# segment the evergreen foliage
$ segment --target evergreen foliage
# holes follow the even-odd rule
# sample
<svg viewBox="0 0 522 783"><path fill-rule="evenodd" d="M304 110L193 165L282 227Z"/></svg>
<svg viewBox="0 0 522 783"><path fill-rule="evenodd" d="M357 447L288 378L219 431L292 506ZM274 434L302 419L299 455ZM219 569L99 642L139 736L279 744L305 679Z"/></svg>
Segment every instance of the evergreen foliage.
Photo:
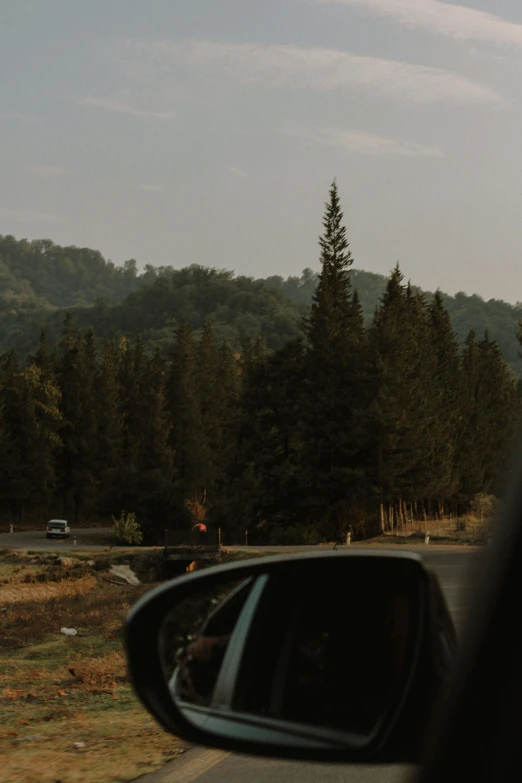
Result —
<svg viewBox="0 0 522 783"><path fill-rule="evenodd" d="M217 343L226 342L237 354L247 341L262 335L269 349L275 350L301 335L302 316L308 316L320 274L306 268L300 276L281 277L276 275L257 280L222 270L194 265L182 269L146 264L141 273L134 258L117 267L98 252L86 248L62 247L47 239L31 241L0 235L0 354L14 348L23 360L37 352L42 326L51 352L60 340L64 314L69 311L80 330L94 329L100 351L107 340L117 342L122 335L133 343L139 335L148 351L159 348L164 358L170 357L173 330L187 320L199 341L206 322L210 323ZM444 303L459 341L463 344L471 328L480 336L487 330L493 340L497 341L508 364L519 374L522 369L522 361L516 336L517 324L522 318L522 306L460 292L453 296L444 295ZM387 283L383 275L350 268L350 277L366 326L370 323ZM430 303L435 295L426 292L426 302Z"/></svg>
<svg viewBox="0 0 522 783"><path fill-rule="evenodd" d="M120 270L90 251L0 237L0 321L22 324L19 314L49 313L29 350L10 347L0 356L0 519L44 519L57 515L75 521L120 514L123 507L138 515L145 542L162 542L165 528L187 530L198 521L222 528L224 542L241 541L247 528L252 542L292 543L343 540L350 529L358 537L405 528L412 520L475 509L477 498L498 495L519 416L522 389L492 332L469 329L463 342L451 311L459 297L428 296L405 282L398 264L385 283L373 276L370 297L363 274L353 269L339 193L334 181L326 205L320 241L320 274L305 270L301 278L255 281L200 267L179 270L146 268L140 276L133 261ZM77 285L76 305L103 295L102 278L115 295L91 307L60 309ZM518 344L515 318L511 340Z"/></svg>

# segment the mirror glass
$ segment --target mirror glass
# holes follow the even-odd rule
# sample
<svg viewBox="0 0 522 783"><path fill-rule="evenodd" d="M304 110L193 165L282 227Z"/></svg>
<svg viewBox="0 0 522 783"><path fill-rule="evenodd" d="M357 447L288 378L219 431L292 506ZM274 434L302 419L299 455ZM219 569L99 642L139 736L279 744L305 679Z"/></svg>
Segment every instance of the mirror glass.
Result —
<svg viewBox="0 0 522 783"><path fill-rule="evenodd" d="M397 567L397 561L340 558L315 561L313 569L308 561L287 563L284 568L220 584L206 584L172 609L164 624L161 641L165 672L173 698L189 719L201 725L201 715L238 721L242 715L251 725L286 726L288 731L304 729L309 733L318 730L369 739L385 719L389 719L400 700L415 661L420 624L420 592L422 587L417 568Z"/></svg>
<svg viewBox="0 0 522 783"><path fill-rule="evenodd" d="M169 684L172 695L177 700L197 705L211 705L214 689L228 643L253 582L252 578L231 581L223 585L202 588L180 603L167 617L163 625L161 642L162 658L165 676Z"/></svg>

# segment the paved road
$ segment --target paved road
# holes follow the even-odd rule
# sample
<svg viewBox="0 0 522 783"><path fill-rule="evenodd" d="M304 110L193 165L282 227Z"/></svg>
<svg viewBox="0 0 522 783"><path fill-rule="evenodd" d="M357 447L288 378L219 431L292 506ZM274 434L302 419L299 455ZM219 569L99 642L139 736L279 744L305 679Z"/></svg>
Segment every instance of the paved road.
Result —
<svg viewBox="0 0 522 783"><path fill-rule="evenodd" d="M26 531L0 534L0 548L26 549L31 551L40 550L50 550L58 552L71 550L74 546L73 536L77 535L76 547L85 551L98 551L106 548L110 540L111 528L80 528L76 531L71 528L71 536L67 539L47 539L44 528L40 531Z"/></svg>
<svg viewBox="0 0 522 783"><path fill-rule="evenodd" d="M412 779L412 769L404 766L378 766L321 765L299 762L284 762L276 760L268 760L200 748L193 748L158 772L142 777L139 783L317 783L403 783ZM461 547L441 548L431 546L428 551L426 547L411 547L416 551L420 551L430 566L438 574L458 630L465 614L468 592L477 581L480 570L480 562L484 551ZM285 548L289 551L296 551L291 548Z"/></svg>
<svg viewBox="0 0 522 783"><path fill-rule="evenodd" d="M194 748L164 767L161 771L140 777L135 783L145 783L405 783L412 778L411 769L395 766L379 767L367 765L359 767L282 761L256 758L206 749Z"/></svg>

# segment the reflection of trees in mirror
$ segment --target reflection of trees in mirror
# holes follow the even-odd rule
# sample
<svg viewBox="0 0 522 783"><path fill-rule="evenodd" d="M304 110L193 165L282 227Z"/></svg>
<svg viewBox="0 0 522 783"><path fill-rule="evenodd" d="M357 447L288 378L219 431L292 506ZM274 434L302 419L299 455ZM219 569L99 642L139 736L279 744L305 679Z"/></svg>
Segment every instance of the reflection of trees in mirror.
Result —
<svg viewBox="0 0 522 783"><path fill-rule="evenodd" d="M173 674L177 673L176 692L178 697L188 702L203 704L209 703L224 655L229 637L250 590L250 579L241 579L228 584L206 589L180 603L170 614L163 625L162 634L162 657L166 680L172 681Z"/></svg>

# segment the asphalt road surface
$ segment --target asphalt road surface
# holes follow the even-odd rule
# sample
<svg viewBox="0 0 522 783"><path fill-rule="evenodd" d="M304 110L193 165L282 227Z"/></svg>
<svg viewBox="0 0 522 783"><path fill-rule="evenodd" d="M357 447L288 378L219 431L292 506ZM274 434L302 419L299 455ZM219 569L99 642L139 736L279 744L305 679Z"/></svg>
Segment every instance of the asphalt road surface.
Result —
<svg viewBox="0 0 522 783"><path fill-rule="evenodd" d="M412 768L401 766L368 766L330 765L272 760L227 753L219 750L199 748L192 748L178 759L171 762L158 772L143 776L139 783L350 783L403 783L412 779ZM483 550L460 547L411 547L412 550L420 552L439 577L458 630L466 611L468 591L472 589L478 578ZM276 552L296 549L295 548L274 548Z"/></svg>
<svg viewBox="0 0 522 783"><path fill-rule="evenodd" d="M35 551L40 550L49 550L58 552L71 550L74 546L74 536L76 536L76 547L85 551L97 551L102 550L110 544L111 528L71 528L71 534L69 538L59 539L46 539L45 527L40 531L24 531L0 534L0 549L5 547Z"/></svg>

